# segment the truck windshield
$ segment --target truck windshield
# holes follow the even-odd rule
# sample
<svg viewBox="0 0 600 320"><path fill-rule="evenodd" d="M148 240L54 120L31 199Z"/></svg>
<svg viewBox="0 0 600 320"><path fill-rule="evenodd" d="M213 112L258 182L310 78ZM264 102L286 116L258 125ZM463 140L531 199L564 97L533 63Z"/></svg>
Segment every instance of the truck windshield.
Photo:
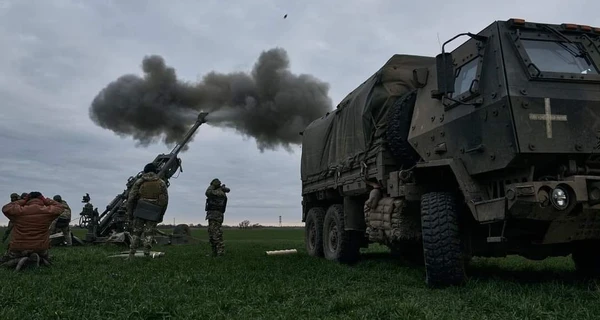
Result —
<svg viewBox="0 0 600 320"><path fill-rule="evenodd" d="M541 71L563 73L592 74L598 74L598 70L587 58L579 55L580 49L575 44L562 42L533 40L524 40L523 38L522 42L525 49L531 60Z"/></svg>

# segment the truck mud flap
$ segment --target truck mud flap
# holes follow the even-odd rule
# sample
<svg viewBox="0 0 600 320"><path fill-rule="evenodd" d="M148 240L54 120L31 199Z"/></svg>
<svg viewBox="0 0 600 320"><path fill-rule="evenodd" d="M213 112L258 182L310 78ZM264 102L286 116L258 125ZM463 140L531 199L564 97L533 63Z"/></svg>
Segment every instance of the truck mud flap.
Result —
<svg viewBox="0 0 600 320"><path fill-rule="evenodd" d="M362 231L366 231L366 226L364 214L364 201L361 201L359 198L346 196L343 201L345 226L344 230Z"/></svg>
<svg viewBox="0 0 600 320"><path fill-rule="evenodd" d="M460 160L446 159L442 159L440 160L435 160L426 162L418 163L415 169L416 173L426 171L431 168L445 168L451 171L466 202L474 218L478 221L477 210L477 205L480 205L480 211L491 209L491 206L496 206L501 204L485 201L482 190L478 184L473 180ZM485 219L491 218L486 216ZM502 211L503 215L506 211ZM498 217L490 217L496 219Z"/></svg>

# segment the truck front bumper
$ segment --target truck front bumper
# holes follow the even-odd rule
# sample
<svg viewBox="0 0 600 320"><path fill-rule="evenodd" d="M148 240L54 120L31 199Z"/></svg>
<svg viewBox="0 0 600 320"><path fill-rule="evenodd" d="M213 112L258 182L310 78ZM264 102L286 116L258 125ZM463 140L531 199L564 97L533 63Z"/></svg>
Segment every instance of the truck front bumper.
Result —
<svg viewBox="0 0 600 320"><path fill-rule="evenodd" d="M586 210L600 211L600 177L590 176L571 176L567 180L559 181L542 181L518 183L506 185L505 190L505 195L507 202L507 215L512 218L521 218L552 221L562 216L577 215Z"/></svg>
<svg viewBox="0 0 600 320"><path fill-rule="evenodd" d="M572 176L562 181L544 181L528 182L506 185L505 192L506 203L505 218L510 219L522 219L544 221L549 223L543 242L544 244L569 242L579 240L600 239L600 177L590 176Z"/></svg>

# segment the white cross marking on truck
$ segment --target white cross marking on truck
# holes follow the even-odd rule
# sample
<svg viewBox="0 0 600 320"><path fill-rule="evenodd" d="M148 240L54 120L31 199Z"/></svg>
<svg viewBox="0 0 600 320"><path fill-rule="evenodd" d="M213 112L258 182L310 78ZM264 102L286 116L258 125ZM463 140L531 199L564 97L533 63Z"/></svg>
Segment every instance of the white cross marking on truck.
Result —
<svg viewBox="0 0 600 320"><path fill-rule="evenodd" d="M567 121L567 115L552 115L551 110L550 98L544 98L545 104L545 114L529 114L529 120L541 120L546 121L546 130L547 138L552 138L552 121Z"/></svg>

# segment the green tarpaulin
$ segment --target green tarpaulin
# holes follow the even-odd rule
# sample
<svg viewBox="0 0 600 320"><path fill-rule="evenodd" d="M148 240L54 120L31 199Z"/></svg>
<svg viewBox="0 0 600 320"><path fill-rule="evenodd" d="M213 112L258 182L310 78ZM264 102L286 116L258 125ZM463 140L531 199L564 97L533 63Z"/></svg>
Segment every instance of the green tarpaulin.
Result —
<svg viewBox="0 0 600 320"><path fill-rule="evenodd" d="M346 168L353 167L371 155L376 153L382 144L381 138L385 131L388 109L398 97L417 87L412 73L415 69L432 67L435 71L435 58L409 55L394 55L373 75L343 99L335 110L309 124L303 133L301 165L301 176L303 181L315 177L323 178L338 170L342 171Z"/></svg>

